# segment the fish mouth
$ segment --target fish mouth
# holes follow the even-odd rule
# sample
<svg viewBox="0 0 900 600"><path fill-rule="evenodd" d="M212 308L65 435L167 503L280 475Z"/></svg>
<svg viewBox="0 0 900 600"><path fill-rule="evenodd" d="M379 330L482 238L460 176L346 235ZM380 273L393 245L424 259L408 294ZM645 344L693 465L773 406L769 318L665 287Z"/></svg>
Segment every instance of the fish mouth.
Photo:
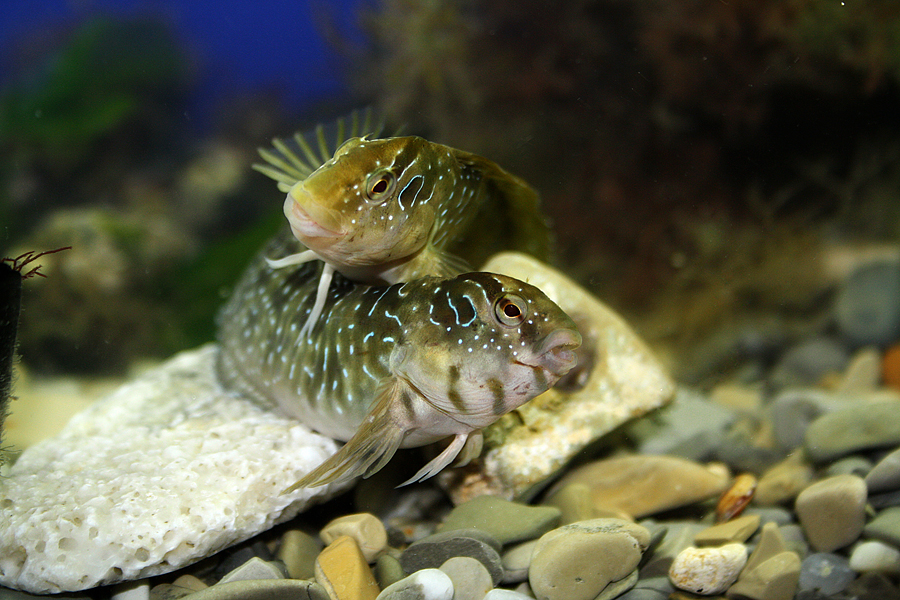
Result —
<svg viewBox="0 0 900 600"><path fill-rule="evenodd" d="M301 241L311 238L337 238L345 235L339 214L335 211L322 206L314 201L310 193L302 186L303 181L291 188L284 201L283 210L295 237Z"/></svg>
<svg viewBox="0 0 900 600"><path fill-rule="evenodd" d="M577 363L577 355L575 351L582 343L582 336L574 329L557 329L546 336L538 344L534 359L534 366L541 367L557 377L561 377L570 371Z"/></svg>

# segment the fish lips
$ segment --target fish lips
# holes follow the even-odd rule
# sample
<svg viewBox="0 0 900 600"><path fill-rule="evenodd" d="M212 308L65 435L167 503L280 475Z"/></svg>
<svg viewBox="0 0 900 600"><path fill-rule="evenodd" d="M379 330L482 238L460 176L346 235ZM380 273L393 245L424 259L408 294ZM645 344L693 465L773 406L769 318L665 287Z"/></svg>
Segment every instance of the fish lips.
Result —
<svg viewBox="0 0 900 600"><path fill-rule="evenodd" d="M556 377L561 377L570 371L577 363L576 349L582 344L582 337L576 330L563 328L555 330L543 338L538 344L534 355L530 361L520 361L531 366L540 367Z"/></svg>
<svg viewBox="0 0 900 600"><path fill-rule="evenodd" d="M314 201L306 190L302 186L302 182L293 187L288 193L284 202L283 211L291 227L293 234L301 241L311 238L336 238L343 237L346 233L341 225L340 218L336 211L323 207Z"/></svg>

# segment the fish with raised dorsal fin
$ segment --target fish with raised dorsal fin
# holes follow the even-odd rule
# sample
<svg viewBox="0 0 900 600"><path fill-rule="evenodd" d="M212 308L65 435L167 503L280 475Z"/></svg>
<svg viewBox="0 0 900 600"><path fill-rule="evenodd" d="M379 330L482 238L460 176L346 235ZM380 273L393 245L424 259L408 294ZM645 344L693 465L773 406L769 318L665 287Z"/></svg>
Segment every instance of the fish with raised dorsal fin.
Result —
<svg viewBox="0 0 900 600"><path fill-rule="evenodd" d="M325 263L317 293L317 302L302 330L307 334L319 318L334 271L352 280L372 284L389 284L402 282L426 275L451 276L467 270L466 258L480 261L499 249L523 250L545 260L549 252L549 229L539 210L539 199L535 189L486 158L413 136L377 139L372 135L352 136L367 127L369 119L361 125L355 120L348 137L329 158L324 134L318 129L318 156L302 135L295 136L296 152L283 141L276 141L275 150L260 150L268 164L255 167L279 182L279 188L288 191L283 209L295 237L305 245L305 250L269 263L275 269L318 259ZM485 219L490 220L491 235L476 240L466 236L467 231L485 232ZM345 129L341 120L336 142Z"/></svg>
<svg viewBox="0 0 900 600"><path fill-rule="evenodd" d="M451 444L410 479L408 483L432 476L459 458L464 462L480 453L481 429L549 388L576 363L575 350L582 341L573 321L539 289L509 277L486 273L468 273L449 278L426 277L390 286L364 286L336 275L318 324L309 337L299 333L314 304L321 268L317 262L274 270L267 267L265 257L284 257L300 246L286 234L275 239L247 270L218 318L220 352L217 369L222 384L301 421L324 435L347 441L340 451L299 481L296 486L311 487L371 474L383 467L398 448L417 447L452 436Z"/></svg>

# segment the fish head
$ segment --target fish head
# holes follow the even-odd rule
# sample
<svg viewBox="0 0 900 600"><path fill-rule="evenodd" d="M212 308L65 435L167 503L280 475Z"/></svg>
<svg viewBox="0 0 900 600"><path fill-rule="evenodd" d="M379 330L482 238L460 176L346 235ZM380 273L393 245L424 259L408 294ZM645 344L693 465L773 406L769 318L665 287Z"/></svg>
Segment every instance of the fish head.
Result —
<svg viewBox="0 0 900 600"><path fill-rule="evenodd" d="M487 273L468 273L445 281L434 291L430 307L420 320L429 324L410 332L410 350L405 354L407 365L400 368L403 376L426 397L434 408L458 422L474 428L484 427L550 388L577 363L576 350L581 345L581 337L573 320L538 288L510 277Z"/></svg>
<svg viewBox="0 0 900 600"><path fill-rule="evenodd" d="M419 137L401 137L371 140L363 137L349 139L337 149L333 157L306 178L295 184L288 193L284 205L284 211L295 237L327 262L337 265L361 266L399 261L416 253L427 244L436 217L428 202L433 192L441 155L434 150L434 145Z"/></svg>

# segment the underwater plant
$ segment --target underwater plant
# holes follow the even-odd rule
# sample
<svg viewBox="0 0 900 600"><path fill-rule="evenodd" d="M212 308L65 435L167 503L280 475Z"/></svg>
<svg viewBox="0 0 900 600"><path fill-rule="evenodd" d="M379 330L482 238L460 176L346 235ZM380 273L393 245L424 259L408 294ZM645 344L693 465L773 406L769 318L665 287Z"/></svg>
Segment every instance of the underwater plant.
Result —
<svg viewBox="0 0 900 600"><path fill-rule="evenodd" d="M89 161L100 140L130 123L145 122L147 131L152 131L161 115L171 109L171 100L183 91L188 71L186 63L169 29L160 21L143 17L123 20L99 16L87 20L77 27L60 47L42 57L37 64L21 65L20 71L0 93L0 148L26 165L39 164L53 172L70 172L76 167Z"/></svg>
<svg viewBox="0 0 900 600"><path fill-rule="evenodd" d="M31 251L22 254L15 258L0 258L0 443L2 445L3 425L8 414L12 387L12 370L15 359L17 344L17 335L21 302L22 281L35 276L46 277L40 270L41 264L25 270L29 265L42 256L70 249L69 246L53 250L36 253ZM0 444L0 467L4 464L8 457Z"/></svg>

